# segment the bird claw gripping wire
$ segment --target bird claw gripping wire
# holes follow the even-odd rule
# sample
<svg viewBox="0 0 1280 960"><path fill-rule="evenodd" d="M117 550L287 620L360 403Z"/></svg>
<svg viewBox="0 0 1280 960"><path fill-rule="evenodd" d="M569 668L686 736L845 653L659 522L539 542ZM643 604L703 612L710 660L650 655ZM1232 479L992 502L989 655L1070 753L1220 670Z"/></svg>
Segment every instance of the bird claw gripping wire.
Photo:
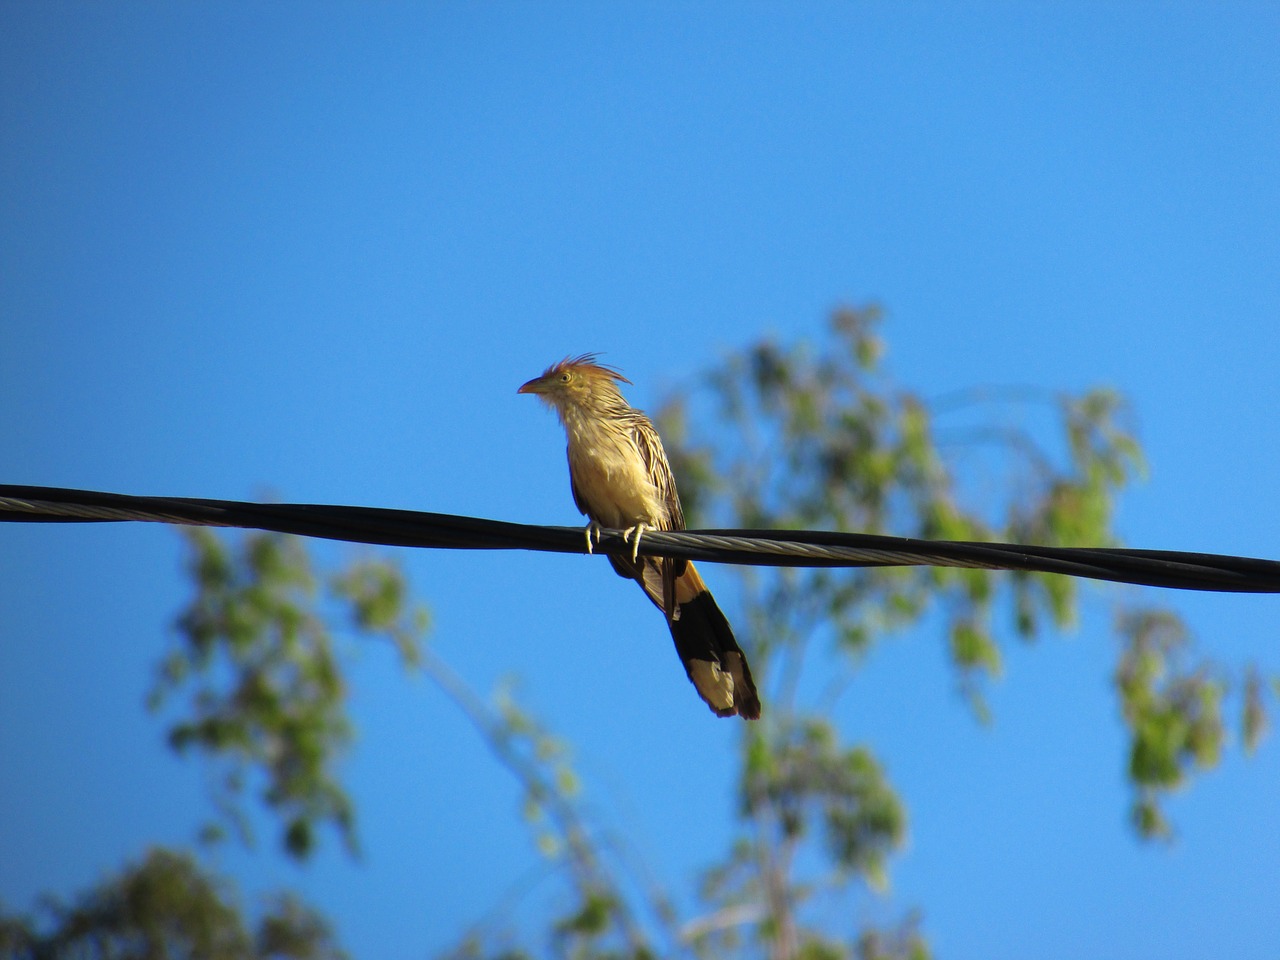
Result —
<svg viewBox="0 0 1280 960"><path fill-rule="evenodd" d="M626 529L623 533L623 539L625 543L630 540L634 533L634 540L632 540L632 557L633 563L638 561L638 551L640 544L641 538L645 530L650 529L647 524L640 522L633 526Z"/></svg>
<svg viewBox="0 0 1280 960"><path fill-rule="evenodd" d="M642 535L650 526L642 522L623 530L623 540L632 545L632 562L638 562L638 551ZM594 554L594 550L601 540L603 527L597 522L592 520L584 527L587 554Z"/></svg>

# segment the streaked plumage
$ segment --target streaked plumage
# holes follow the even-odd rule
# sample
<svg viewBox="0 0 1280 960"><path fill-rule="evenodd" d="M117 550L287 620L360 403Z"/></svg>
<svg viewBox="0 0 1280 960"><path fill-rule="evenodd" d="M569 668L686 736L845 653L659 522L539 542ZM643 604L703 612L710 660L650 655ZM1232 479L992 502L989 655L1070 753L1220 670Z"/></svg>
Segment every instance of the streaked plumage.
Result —
<svg viewBox="0 0 1280 960"><path fill-rule="evenodd" d="M555 409L566 431L571 488L576 506L596 525L626 530L638 548L644 529L683 530L684 518L674 479L657 431L645 413L629 406L617 386L631 381L590 354L562 360L519 388L519 392L536 394ZM609 557L617 574L637 581L654 604L663 611L685 669L701 697L718 716L740 715L750 720L759 717L760 703L746 660L728 624L692 563L677 559L632 556ZM592 527L587 532L589 550Z"/></svg>

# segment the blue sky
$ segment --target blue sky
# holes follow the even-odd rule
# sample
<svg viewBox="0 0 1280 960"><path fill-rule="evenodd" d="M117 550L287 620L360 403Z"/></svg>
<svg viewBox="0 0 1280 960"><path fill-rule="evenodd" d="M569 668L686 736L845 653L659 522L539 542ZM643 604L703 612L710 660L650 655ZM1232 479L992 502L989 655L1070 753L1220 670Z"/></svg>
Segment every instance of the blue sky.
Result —
<svg viewBox="0 0 1280 960"><path fill-rule="evenodd" d="M3 481L154 494L367 504L575 524L555 418L514 388L563 354L600 349L629 375L640 407L757 336L815 337L835 304L881 301L895 375L927 398L973 384L1028 384L1054 390L1112 384L1132 397L1152 476L1123 498L1118 529L1131 545L1280 557L1276 427L1280 394L1280 11L1268 4L867 4L545 5L0 3L0 291ZM1010 653L989 730L975 725L954 690L937 638L916 635L879 649L858 679L842 728L876 745L911 809L911 841L885 898L858 897L850 925L919 909L941 957L1269 957L1280 935L1280 748L1228 759L1170 805L1180 836L1171 847L1137 844L1124 823L1123 740L1110 690L1112 593L1099 592L1073 634ZM26 907L40 891L73 892L155 842L186 843L206 811L199 767L170 756L142 699L185 593L177 537L160 526L6 526L0 537L0 901ZM419 554L404 559L434 618L433 645L480 691L516 674L526 701L574 744L598 815L634 829L639 857L679 891L731 836L733 724L714 722L689 690L650 607L598 562L573 556ZM351 674L360 739L344 769L359 806L366 858L352 865L332 845L303 870L262 849L216 858L249 892L292 885L331 913L356 956L419 957L446 946L538 860L518 818L519 794L433 688L401 679L382 650L356 650ZM1280 598L1152 595L1181 609L1209 647L1226 658L1275 660ZM604 686L575 636L583 628L630 651L625 680ZM731 572L712 568L707 577L731 597Z"/></svg>

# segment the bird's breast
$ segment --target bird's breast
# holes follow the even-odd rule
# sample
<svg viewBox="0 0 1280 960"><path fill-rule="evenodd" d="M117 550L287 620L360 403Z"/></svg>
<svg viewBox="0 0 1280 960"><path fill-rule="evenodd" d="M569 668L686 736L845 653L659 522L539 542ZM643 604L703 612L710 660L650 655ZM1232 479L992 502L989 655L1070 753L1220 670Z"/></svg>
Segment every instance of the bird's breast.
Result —
<svg viewBox="0 0 1280 960"><path fill-rule="evenodd" d="M667 527L666 510L649 476L647 467L628 434L617 430L583 428L568 430L568 459L574 486L592 518L606 526L625 528L642 522L660 528Z"/></svg>

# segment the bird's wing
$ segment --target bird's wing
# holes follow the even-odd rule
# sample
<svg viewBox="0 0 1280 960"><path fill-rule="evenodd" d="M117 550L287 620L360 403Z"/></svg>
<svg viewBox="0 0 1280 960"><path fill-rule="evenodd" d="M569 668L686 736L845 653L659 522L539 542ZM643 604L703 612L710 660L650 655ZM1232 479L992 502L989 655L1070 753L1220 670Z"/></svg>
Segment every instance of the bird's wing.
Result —
<svg viewBox="0 0 1280 960"><path fill-rule="evenodd" d="M636 418L633 429L633 438L644 463L650 481L658 492L665 509L663 530L680 530L684 529L684 517L674 477L657 431L647 417ZM662 583L662 607L669 623L678 617L677 608L675 582L684 572L688 562L683 559L663 559L658 564Z"/></svg>
<svg viewBox="0 0 1280 960"><path fill-rule="evenodd" d="M684 517L674 477L657 431L646 417L637 417L633 425L633 439L644 463L650 481L658 492L665 508L666 515L661 529L674 530L683 530L685 525Z"/></svg>

